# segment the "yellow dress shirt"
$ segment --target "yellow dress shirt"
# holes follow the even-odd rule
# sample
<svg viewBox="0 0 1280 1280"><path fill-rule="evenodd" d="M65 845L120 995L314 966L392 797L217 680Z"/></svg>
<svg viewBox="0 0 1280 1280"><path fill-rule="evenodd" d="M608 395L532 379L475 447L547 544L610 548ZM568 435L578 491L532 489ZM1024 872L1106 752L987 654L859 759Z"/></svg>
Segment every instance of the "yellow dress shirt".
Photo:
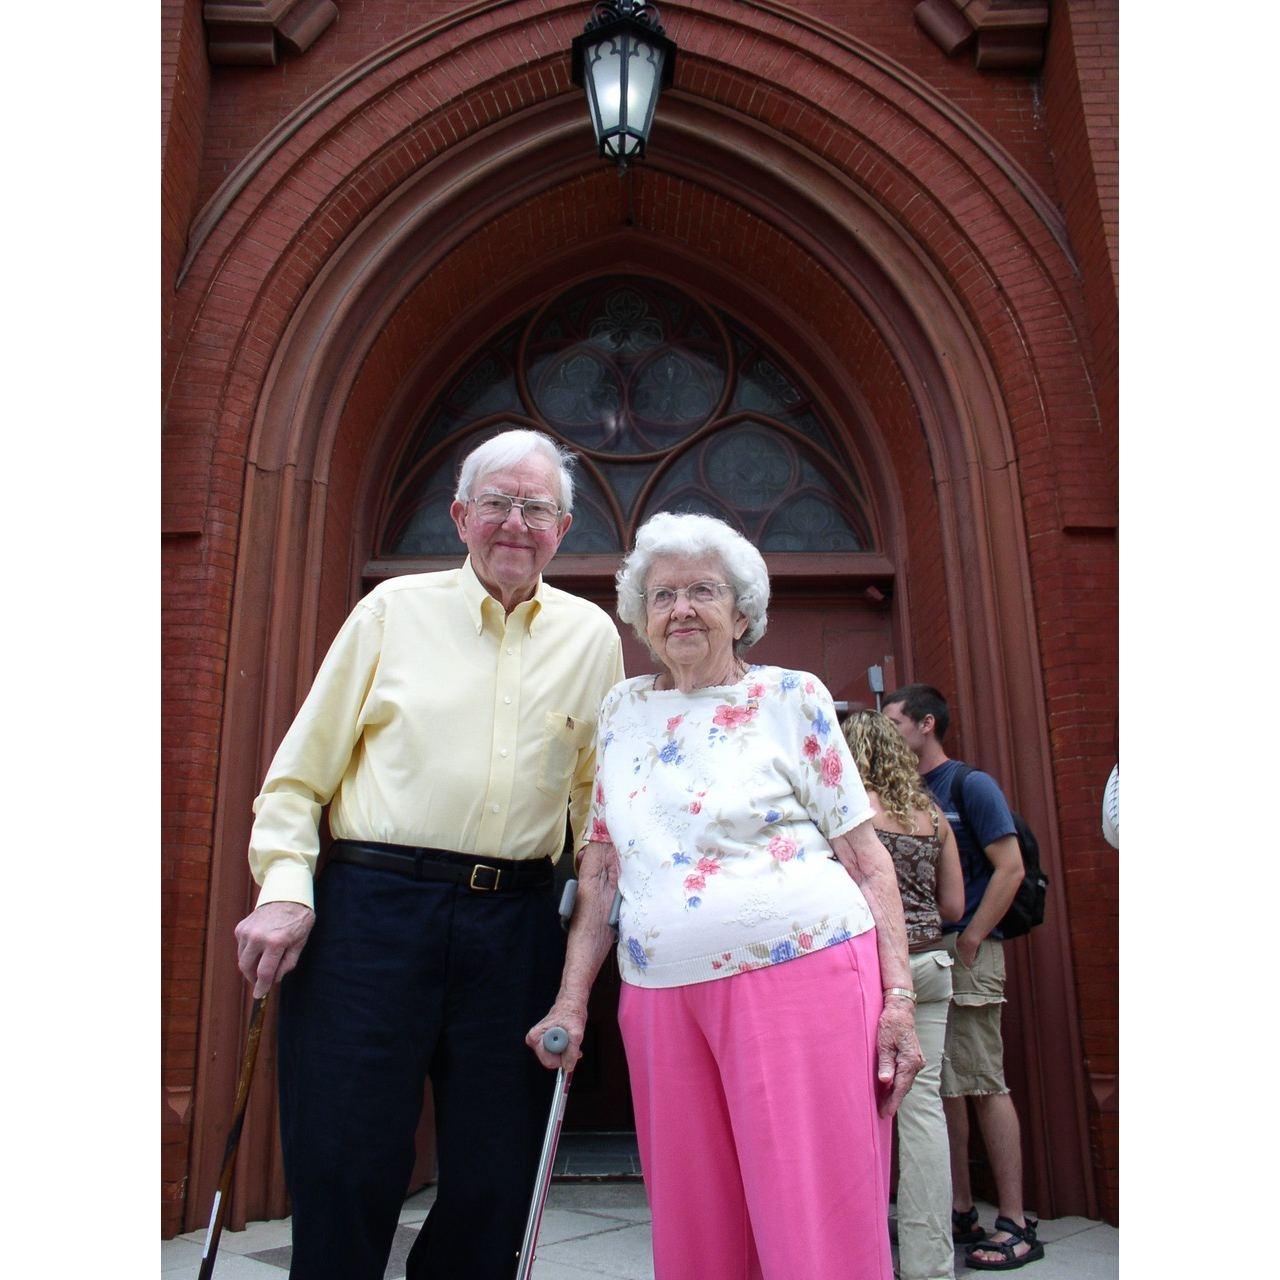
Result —
<svg viewBox="0 0 1280 1280"><path fill-rule="evenodd" d="M598 606L540 582L534 596L507 614L476 577L468 560L461 569L396 578L382 583L357 605L332 644L303 705L273 759L255 806L249 856L254 879L262 886L257 904L286 899L311 906L321 808L328 802L332 835L520 859L560 855L568 803L576 845L581 843L594 778L596 717L604 695L623 675L621 644L614 622Z"/></svg>

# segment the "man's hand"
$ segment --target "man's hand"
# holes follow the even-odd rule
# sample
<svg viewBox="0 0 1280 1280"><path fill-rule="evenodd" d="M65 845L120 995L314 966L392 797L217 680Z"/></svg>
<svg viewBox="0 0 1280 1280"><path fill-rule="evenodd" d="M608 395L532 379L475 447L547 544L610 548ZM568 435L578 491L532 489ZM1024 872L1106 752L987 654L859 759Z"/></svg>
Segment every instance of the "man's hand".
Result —
<svg viewBox="0 0 1280 1280"><path fill-rule="evenodd" d="M295 967L315 921L315 912L303 904L287 901L274 901L260 906L235 927L238 949L238 968L253 988L254 1000L265 996L276 982Z"/></svg>
<svg viewBox="0 0 1280 1280"><path fill-rule="evenodd" d="M972 969L980 945L999 924L1017 893L1024 877L1024 866L1016 836L1011 834L1002 837L985 846L984 852L992 867L992 876L975 911L956 943L956 955L961 964Z"/></svg>
<svg viewBox="0 0 1280 1280"><path fill-rule="evenodd" d="M581 1047L586 1021L585 1011L579 1006L558 999L546 1016L527 1033L524 1041L535 1053L542 1065L552 1070L563 1066L566 1071L572 1070L581 1057ZM542 1044L543 1036L551 1027L561 1026L569 1035L569 1044L560 1056L548 1053Z"/></svg>
<svg viewBox="0 0 1280 1280"><path fill-rule="evenodd" d="M916 1075L925 1063L915 1031L913 1006L902 997L890 996L886 1000L877 1028L878 1080L885 1091L878 1103L878 1114L884 1118L893 1117Z"/></svg>

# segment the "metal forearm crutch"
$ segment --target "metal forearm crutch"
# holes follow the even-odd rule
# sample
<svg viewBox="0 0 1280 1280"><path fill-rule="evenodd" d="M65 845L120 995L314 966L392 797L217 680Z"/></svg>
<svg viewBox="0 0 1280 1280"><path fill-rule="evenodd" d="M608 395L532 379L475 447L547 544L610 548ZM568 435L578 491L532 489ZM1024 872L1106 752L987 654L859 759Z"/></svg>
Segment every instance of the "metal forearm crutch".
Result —
<svg viewBox="0 0 1280 1280"><path fill-rule="evenodd" d="M246 1048L236 1092L233 1118L224 1153L222 1169L214 1199L199 1272L197 1280L210 1280L214 1266L247 1105L248 1095L257 1055L269 993L254 1001L249 1025Z"/></svg>
<svg viewBox="0 0 1280 1280"><path fill-rule="evenodd" d="M543 1210L548 1191L569 1089L573 1073L562 1066L557 1071L550 1114L545 1133L529 1213L521 1246L516 1280L529 1280L534 1260L534 1250ZM542 1046L548 1053L561 1054L569 1045L568 1033L562 1027L553 1027L543 1034Z"/></svg>
<svg viewBox="0 0 1280 1280"><path fill-rule="evenodd" d="M535 1258L535 1248L542 1215L550 1184L556 1152L573 1072L561 1066L557 1071L551 1107L546 1128L528 1217L520 1250L516 1280L529 1280ZM562 1054L569 1044L568 1033L562 1027L552 1027L545 1032L542 1039L543 1048L549 1053ZM576 899L577 880L570 880L565 885L560 906L562 922L567 929ZM621 893L616 891L608 919L610 927L616 929L620 915Z"/></svg>

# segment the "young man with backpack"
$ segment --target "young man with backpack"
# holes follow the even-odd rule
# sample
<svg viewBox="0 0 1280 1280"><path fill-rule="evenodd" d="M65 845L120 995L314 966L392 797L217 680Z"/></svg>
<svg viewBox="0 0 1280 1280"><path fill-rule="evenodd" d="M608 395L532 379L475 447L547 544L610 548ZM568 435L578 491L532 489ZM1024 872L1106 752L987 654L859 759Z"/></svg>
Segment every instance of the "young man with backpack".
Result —
<svg viewBox="0 0 1280 1280"><path fill-rule="evenodd" d="M1024 866L1016 821L999 787L990 776L949 758L941 745L950 720L946 699L934 686L913 683L886 695L882 709L918 756L921 779L953 827L960 853L965 889L965 913L957 923L944 925L948 950L953 958L953 999L948 1018L941 1084L951 1154L954 1239L967 1245L965 1264L977 1270L1011 1270L1043 1257L1043 1247L1036 1239L1036 1220L1025 1218L1022 1201L1022 1167L1019 1120L1004 1077L1001 1020L1005 981L1002 922L1024 882ZM972 1099L996 1183L998 1210L994 1231L985 1239L973 1203L968 1164L969 1122L966 1099Z"/></svg>

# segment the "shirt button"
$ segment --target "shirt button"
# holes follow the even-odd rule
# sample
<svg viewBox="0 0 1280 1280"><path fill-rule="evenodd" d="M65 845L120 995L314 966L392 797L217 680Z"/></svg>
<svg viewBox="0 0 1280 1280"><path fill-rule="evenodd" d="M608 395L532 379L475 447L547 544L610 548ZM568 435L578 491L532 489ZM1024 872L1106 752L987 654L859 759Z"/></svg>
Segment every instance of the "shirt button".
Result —
<svg viewBox="0 0 1280 1280"><path fill-rule="evenodd" d="M508 757L508 749L500 749L500 757L504 759Z"/></svg>
<svg viewBox="0 0 1280 1280"><path fill-rule="evenodd" d="M515 649L508 647L505 652L509 655L513 655Z"/></svg>
<svg viewBox="0 0 1280 1280"><path fill-rule="evenodd" d="M512 702L511 696L507 695L509 696L504 696L504 704L508 705Z"/></svg>
<svg viewBox="0 0 1280 1280"><path fill-rule="evenodd" d="M500 811L500 806L497 804L492 804L492 812L496 814Z"/></svg>

